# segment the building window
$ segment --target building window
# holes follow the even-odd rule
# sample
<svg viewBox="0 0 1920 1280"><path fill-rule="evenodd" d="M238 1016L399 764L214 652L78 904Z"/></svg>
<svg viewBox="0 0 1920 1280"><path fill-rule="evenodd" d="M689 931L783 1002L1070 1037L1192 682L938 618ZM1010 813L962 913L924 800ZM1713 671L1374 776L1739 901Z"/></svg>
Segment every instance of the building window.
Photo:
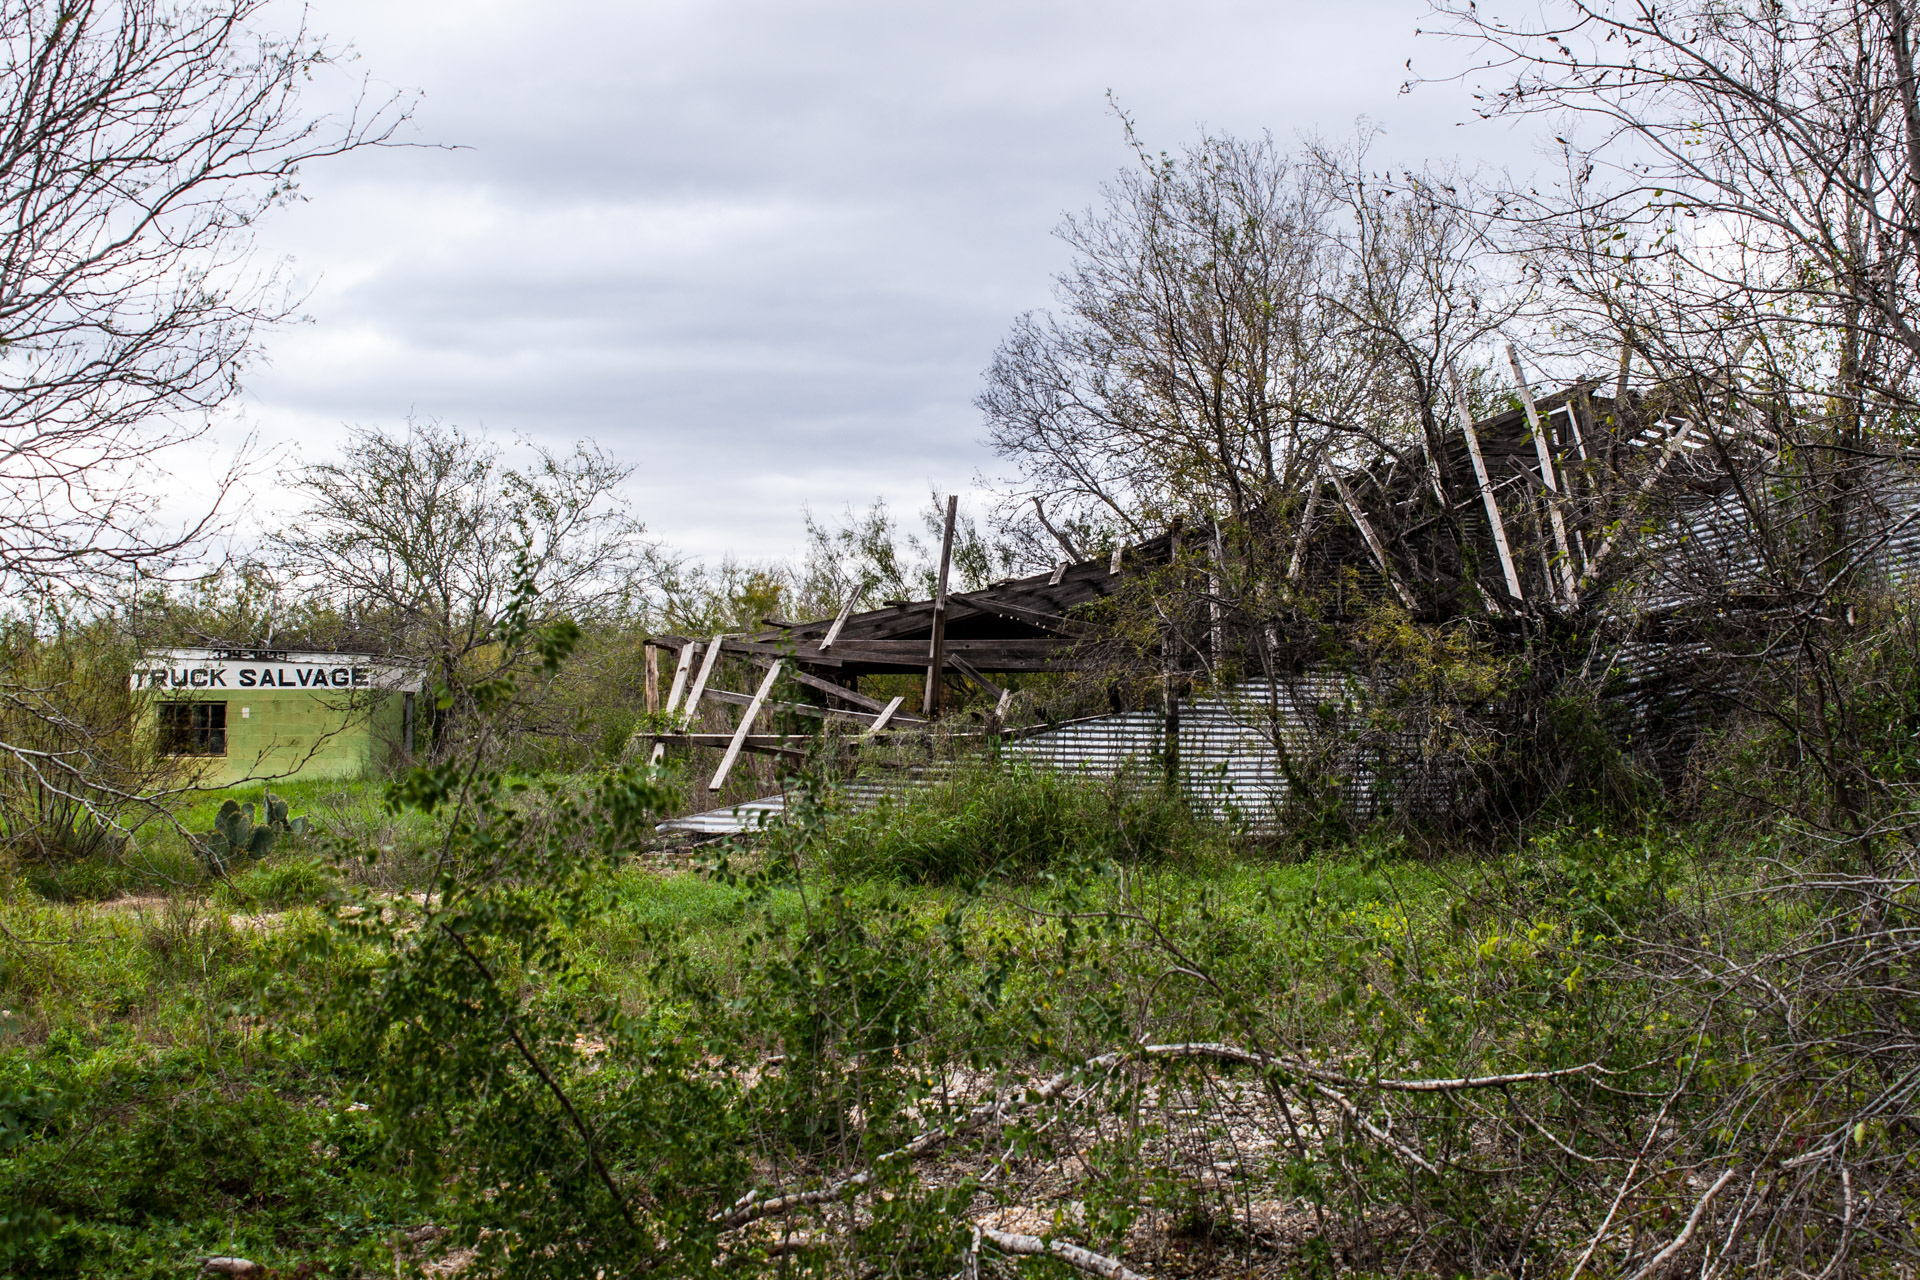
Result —
<svg viewBox="0 0 1920 1280"><path fill-rule="evenodd" d="M158 707L161 750L168 755L223 756L227 753L226 732L227 704L223 701L162 702Z"/></svg>

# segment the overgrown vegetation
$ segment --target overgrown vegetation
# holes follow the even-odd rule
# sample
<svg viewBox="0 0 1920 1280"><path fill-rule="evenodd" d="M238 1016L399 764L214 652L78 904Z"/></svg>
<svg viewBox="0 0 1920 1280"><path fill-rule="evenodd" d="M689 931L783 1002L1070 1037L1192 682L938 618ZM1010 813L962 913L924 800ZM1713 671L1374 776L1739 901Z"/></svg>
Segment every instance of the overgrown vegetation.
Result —
<svg viewBox="0 0 1920 1280"><path fill-rule="evenodd" d="M801 565L693 567L648 541L618 496L623 465L592 447L510 468L482 437L435 424L367 433L300 481L311 504L252 562L183 585L137 515L143 423L224 402L272 300L208 276L179 311L147 314L107 286L231 264L232 232L287 195L284 166L384 139L391 112L325 142L292 111L294 86L327 56L302 38L230 57L256 6L69 8L0 1L12 143L36 160L70 158L69 106L119 146L99 103L152 107L160 126L122 174L178 174L178 139L253 138L241 179L188 178L184 222L78 268L101 286L44 341L9 340L35 372L0 399L20 475L0 507L0 581L21 588L0 643L0 1269L22 1277L177 1275L219 1255L291 1275L957 1274L1511 1276L1893 1276L1913 1269L1920 1113L1920 612L1909 561L1920 116L1906 6L1584 8L1524 30L1445 4L1450 29L1500 54L1488 110L1599 115L1602 136L1568 135L1569 185L1505 191L1441 169L1379 184L1356 150L1207 138L1173 158L1142 147L1097 211L1068 220L1062 314L1019 321L980 402L1015 478L996 527L960 530L957 579L967 584L1167 529L1167 555L1087 611L1081 671L1020 682L1022 718L1265 687L1286 794L1221 824L1191 809L1164 757L1105 778L1034 770L948 725L853 760L845 739L733 785L784 790L784 817L745 838L693 844L654 825L707 795L698 757L646 764L638 640L656 626L707 635L924 590L928 556L883 508L820 525ZM418 759L381 778L205 793L147 742L125 673L141 645L216 641L414 649L434 662L436 720ZM1501 401L1495 333L1525 324L1539 362L1618 359L1613 407L1666 462L1696 430L1719 469L1700 494L1579 444L1593 546L1546 548L1556 501L1529 495L1541 596L1525 601L1513 563L1496 580L1461 511L1502 519L1476 454L1481 506L1450 500L1435 444L1450 420ZM1422 523L1365 535L1374 571L1300 572L1324 526L1323 473L1356 531L1368 500ZM42 195L85 224L121 208L120 178L62 160ZM256 127L194 134L223 102ZM1280 688L1305 727L1280 733ZM1340 475L1384 477L1356 501Z"/></svg>

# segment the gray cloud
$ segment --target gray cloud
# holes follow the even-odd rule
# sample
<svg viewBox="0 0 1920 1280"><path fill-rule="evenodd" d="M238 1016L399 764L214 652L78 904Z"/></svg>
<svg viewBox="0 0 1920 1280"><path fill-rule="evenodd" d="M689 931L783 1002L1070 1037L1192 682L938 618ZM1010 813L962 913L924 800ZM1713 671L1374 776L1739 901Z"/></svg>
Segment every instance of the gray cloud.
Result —
<svg viewBox="0 0 1920 1280"><path fill-rule="evenodd" d="M1346 134L1361 113L1384 124L1383 160L1518 149L1506 133L1453 127L1471 116L1462 94L1441 87L1398 96L1422 6L1409 0L1362 3L963 4L719 2L548 5L314 0L313 25L361 51L360 68L388 83L423 88L415 136L463 147L357 156L308 175L307 201L266 227L263 249L294 256L313 323L276 334L246 409L268 440L324 455L347 423L396 423L410 411L561 444L591 436L636 466L632 497L655 530L695 554L784 555L798 544L802 504L824 511L882 496L909 507L992 466L969 401L997 340L1018 311L1048 303L1048 277L1064 260L1049 231L1129 158L1103 96L1112 89L1154 145L1178 146L1198 128Z"/></svg>

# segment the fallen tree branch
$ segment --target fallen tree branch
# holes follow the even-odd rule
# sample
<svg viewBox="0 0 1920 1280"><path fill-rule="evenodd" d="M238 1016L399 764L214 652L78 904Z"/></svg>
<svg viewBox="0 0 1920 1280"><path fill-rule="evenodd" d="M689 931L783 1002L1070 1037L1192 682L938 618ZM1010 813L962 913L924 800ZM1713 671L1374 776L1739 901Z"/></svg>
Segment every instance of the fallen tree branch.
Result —
<svg viewBox="0 0 1920 1280"><path fill-rule="evenodd" d="M1057 1258L1082 1271L1111 1280L1149 1280L1145 1276L1128 1268L1118 1260L1063 1241L1043 1239L1035 1236L1005 1232L982 1226L977 1226L980 1237L1006 1253L1022 1256L1049 1256Z"/></svg>
<svg viewBox="0 0 1920 1280"><path fill-rule="evenodd" d="M1579 1075L1612 1074L1594 1062L1567 1068L1486 1076L1426 1079L1363 1079L1326 1071L1301 1062L1217 1042L1191 1042L1141 1046L1142 1052L1158 1057L1203 1057L1245 1065L1275 1067L1290 1071L1312 1081L1348 1088L1375 1088L1401 1092L1443 1092L1502 1087L1515 1084L1540 1082Z"/></svg>
<svg viewBox="0 0 1920 1280"><path fill-rule="evenodd" d="M1682 1230L1676 1238L1656 1254L1632 1276L1630 1280L1646 1280L1655 1275L1687 1245L1695 1233L1706 1211L1721 1190L1735 1175L1736 1169L1730 1166L1699 1199Z"/></svg>
<svg viewBox="0 0 1920 1280"><path fill-rule="evenodd" d="M981 1129L1002 1124L1058 1096L1075 1080L1089 1072L1116 1066L1131 1052L1157 1059L1198 1058L1290 1072L1303 1078L1369 1136L1425 1172L1438 1176L1438 1169L1424 1157L1367 1119L1342 1089L1375 1088L1403 1092L1443 1092L1491 1088L1606 1072L1595 1063L1545 1071L1458 1078L1365 1080L1325 1071L1301 1062L1218 1042L1184 1042L1139 1045L1128 1051L1116 1050L1091 1058L1053 1076L1038 1087L976 1105L956 1127L926 1130L899 1148L878 1157L876 1163L902 1159L914 1159ZM748 1193L714 1219L723 1231L796 1209L831 1202L870 1183L872 1173L863 1171L816 1189L760 1198L757 1191Z"/></svg>

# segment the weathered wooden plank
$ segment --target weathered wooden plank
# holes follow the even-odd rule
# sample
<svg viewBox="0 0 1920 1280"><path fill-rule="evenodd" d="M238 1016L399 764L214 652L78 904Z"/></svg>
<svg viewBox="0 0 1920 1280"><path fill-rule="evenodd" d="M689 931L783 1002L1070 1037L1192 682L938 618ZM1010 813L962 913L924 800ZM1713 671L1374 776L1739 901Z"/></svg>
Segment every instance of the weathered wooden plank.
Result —
<svg viewBox="0 0 1920 1280"><path fill-rule="evenodd" d="M1008 603L982 593L975 593L950 597L950 616L966 616L958 612L964 607L966 614L992 615L1071 635L1083 635L1093 630L1088 624L1057 614Z"/></svg>
<svg viewBox="0 0 1920 1280"><path fill-rule="evenodd" d="M680 646L675 675L671 685L665 711L669 718L675 713L686 686L687 677L691 662L698 647L697 643L687 642ZM650 763L657 765L662 761L665 747L663 742L656 740L650 758Z"/></svg>
<svg viewBox="0 0 1920 1280"><path fill-rule="evenodd" d="M1380 571L1409 610L1418 608L1415 599L1393 569L1384 546L1360 507L1353 499L1337 471L1330 470L1329 474L1348 516L1360 532Z"/></svg>
<svg viewBox="0 0 1920 1280"><path fill-rule="evenodd" d="M648 715L657 715L660 709L659 670L659 648L651 643L643 644L645 708Z"/></svg>
<svg viewBox="0 0 1920 1280"><path fill-rule="evenodd" d="M861 736L862 740L871 740L887 727L905 700L904 694L891 699L875 719L873 723Z"/></svg>
<svg viewBox="0 0 1920 1280"><path fill-rule="evenodd" d="M1059 545L1069 561L1077 561L1082 558L1078 551L1064 533L1053 525L1047 518L1041 499L1038 495L1034 495L1032 500L1041 524Z"/></svg>
<svg viewBox="0 0 1920 1280"><path fill-rule="evenodd" d="M853 705L877 712L884 705L881 701L816 676L802 670L792 673L796 681Z"/></svg>
<svg viewBox="0 0 1920 1280"><path fill-rule="evenodd" d="M701 696L709 681L714 668L725 647L727 636L723 633L714 636L710 643L698 674L688 695L682 718L688 724L697 711Z"/></svg>
<svg viewBox="0 0 1920 1280"><path fill-rule="evenodd" d="M1505 346L1535 445L1541 479L1548 493L1547 505L1559 559L1563 602L1571 609L1577 590L1572 553L1562 509L1564 499L1556 479L1545 425L1537 408L1514 344L1509 341Z"/></svg>
<svg viewBox="0 0 1920 1280"><path fill-rule="evenodd" d="M857 594L850 595L842 606L826 634L820 642L819 649L824 650L830 648L841 632L853 610L857 598Z"/></svg>
<svg viewBox="0 0 1920 1280"><path fill-rule="evenodd" d="M1469 454L1480 490L1509 593L1515 601L1524 602L1524 595L1511 552L1498 505L1457 373L1449 364L1449 375L1458 421L1467 444Z"/></svg>
<svg viewBox="0 0 1920 1280"><path fill-rule="evenodd" d="M1004 696L1004 691L988 679L972 664L959 654L949 655L949 665L990 695L998 699Z"/></svg>
<svg viewBox="0 0 1920 1280"><path fill-rule="evenodd" d="M803 643L773 644L735 638L726 643L727 652L745 656L773 659L797 658L812 665L838 668L843 664L838 652L848 643L844 638L837 642L836 653L823 653L816 646Z"/></svg>
<svg viewBox="0 0 1920 1280"><path fill-rule="evenodd" d="M852 710L835 707L825 707L810 703L770 702L763 707L764 711L771 713L786 712L818 719L831 718L844 718L863 724L871 724L877 717L874 712ZM708 689L705 698L733 705L751 705L753 696L726 690Z"/></svg>
<svg viewBox="0 0 1920 1280"><path fill-rule="evenodd" d="M804 748L785 744L798 741L802 742L810 740L803 736L755 734L747 736L742 745L742 750L756 753L781 755L803 759L808 753ZM665 744L707 747L726 747L733 741L733 735L722 733L674 733L660 735Z"/></svg>
<svg viewBox="0 0 1920 1280"><path fill-rule="evenodd" d="M947 639L943 647L949 653L959 652L979 665L981 656L996 655L1043 659L1070 654L1076 647L1072 641L1064 638L1030 637L1031 638ZM924 640L867 640L851 641L843 639L837 647L837 655L842 662L869 663L878 660L893 660L917 654L917 665L925 666L928 646ZM809 650L801 647L791 655L802 661L810 661Z"/></svg>
<svg viewBox="0 0 1920 1280"><path fill-rule="evenodd" d="M933 614L923 706L923 714L936 717L944 707L945 632L950 564L957 512L958 495L949 495L937 579L937 590L933 604Z"/></svg>
<svg viewBox="0 0 1920 1280"><path fill-rule="evenodd" d="M769 667L743 716L716 772L708 787L710 792L718 792L738 758L753 725L784 667L784 662L775 661Z"/></svg>

